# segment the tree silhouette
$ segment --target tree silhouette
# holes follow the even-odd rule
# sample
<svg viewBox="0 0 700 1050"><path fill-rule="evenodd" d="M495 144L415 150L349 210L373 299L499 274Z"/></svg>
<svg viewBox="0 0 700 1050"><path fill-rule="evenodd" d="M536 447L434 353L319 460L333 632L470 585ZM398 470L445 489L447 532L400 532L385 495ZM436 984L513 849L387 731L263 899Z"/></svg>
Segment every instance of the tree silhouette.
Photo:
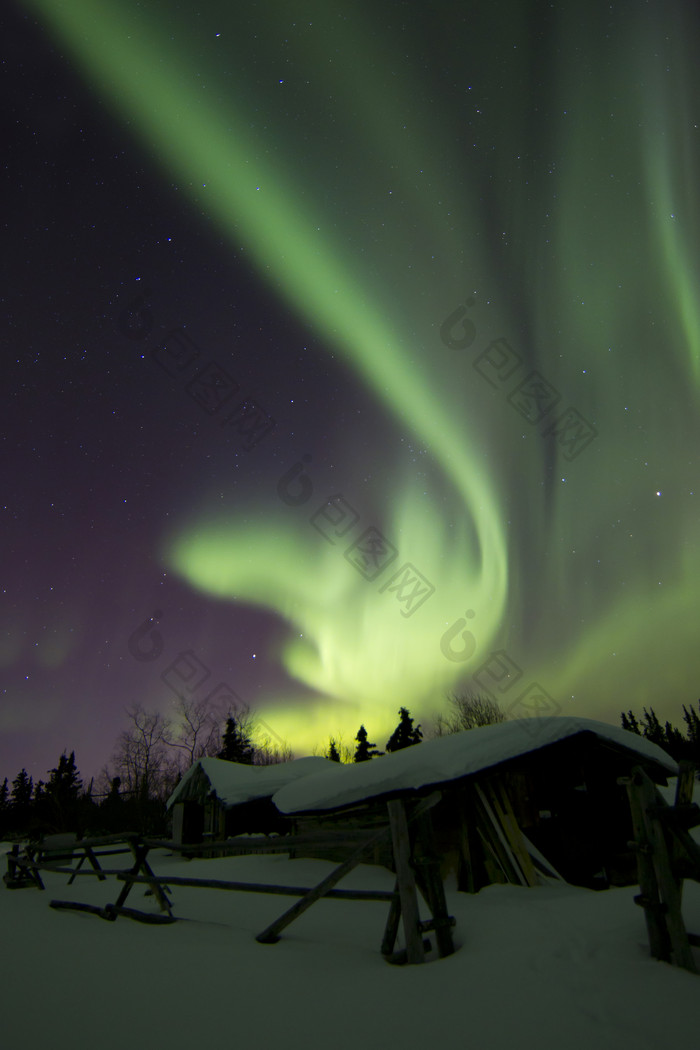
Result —
<svg viewBox="0 0 700 1050"><path fill-rule="evenodd" d="M376 744L369 742L367 736L367 731L362 724L355 738L358 743L353 758L354 763L367 761L374 757L383 754L376 749Z"/></svg>
<svg viewBox="0 0 700 1050"><path fill-rule="evenodd" d="M25 768L22 768L13 782L11 796L12 805L17 808L29 807L32 799L33 789L33 781L31 776L29 776Z"/></svg>
<svg viewBox="0 0 700 1050"><path fill-rule="evenodd" d="M223 746L217 757L224 760L244 764L253 764L255 755L255 749L251 739L243 725L234 715L230 714L227 719L223 736Z"/></svg>
<svg viewBox="0 0 700 1050"><path fill-rule="evenodd" d="M386 751L390 753L412 746L421 742L423 734L420 726L413 727L413 720L407 708L401 707L399 711L400 720L397 726L386 745Z"/></svg>

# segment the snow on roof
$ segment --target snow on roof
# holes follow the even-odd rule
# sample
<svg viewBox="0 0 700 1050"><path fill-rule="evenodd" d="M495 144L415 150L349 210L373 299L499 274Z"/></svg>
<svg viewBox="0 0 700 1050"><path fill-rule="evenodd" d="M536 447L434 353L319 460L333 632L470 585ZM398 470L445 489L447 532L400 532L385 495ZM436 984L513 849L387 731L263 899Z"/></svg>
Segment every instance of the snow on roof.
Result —
<svg viewBox="0 0 700 1050"><path fill-rule="evenodd" d="M329 767L338 768L338 764L317 756L311 756L287 762L266 766L259 766L235 763L215 758L201 758L187 771L168 800L167 807L171 807L184 792L186 784L201 770L209 781L212 791L223 804L231 806L261 798L268 798L285 785L295 780L324 770L328 771Z"/></svg>
<svg viewBox="0 0 700 1050"><path fill-rule="evenodd" d="M635 733L598 721L573 716L514 720L430 740L371 761L337 767L333 770L314 772L300 780L282 787L273 797L273 803L283 813L319 812L348 806L368 799L437 785L484 770L516 757L539 750L565 738L588 733L654 762L669 774L677 774L678 766L661 748Z"/></svg>

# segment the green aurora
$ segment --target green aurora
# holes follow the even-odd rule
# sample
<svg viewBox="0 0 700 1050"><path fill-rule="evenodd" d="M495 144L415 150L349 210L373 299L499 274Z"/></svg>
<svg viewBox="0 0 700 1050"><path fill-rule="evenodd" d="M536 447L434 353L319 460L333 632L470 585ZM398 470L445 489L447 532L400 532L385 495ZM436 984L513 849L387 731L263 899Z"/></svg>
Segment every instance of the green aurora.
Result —
<svg viewBox="0 0 700 1050"><path fill-rule="evenodd" d="M308 522L332 490L319 477L308 503L277 497L279 478L300 463L313 476L321 449L293 446L262 497L250 493L240 514L223 516L205 498L163 538L163 557L189 584L218 598L270 609L286 626L268 659L283 665L294 696L270 695L262 709L299 752L339 729L348 741L362 720L381 744L402 703L427 719L449 690L472 685L495 650L523 671L501 692L504 707L526 714L522 688L537 682L557 710L616 721L619 709L652 703L669 718L697 697L700 671L696 640L700 559L697 464L700 337L697 246L700 242L698 88L692 19L683 5L561 5L544 13L538 4L501 1L485 12L468 4L438 4L419 26L402 27L395 5L348 9L335 3L210 5L183 14L162 3L24 0L24 5L61 41L95 91L129 124L166 178L188 188L202 215L247 256L285 305L303 317L328 352L367 388L367 412L395 437L355 455L347 445L337 451L336 493L373 511L332 543ZM371 524L397 548L396 561L370 581L342 553ZM559 399L544 418L516 410L512 390L534 370ZM389 580L405 563L418 569L435 591L410 616ZM590 434L580 452L550 426L571 409ZM504 348L519 367L507 373Z"/></svg>

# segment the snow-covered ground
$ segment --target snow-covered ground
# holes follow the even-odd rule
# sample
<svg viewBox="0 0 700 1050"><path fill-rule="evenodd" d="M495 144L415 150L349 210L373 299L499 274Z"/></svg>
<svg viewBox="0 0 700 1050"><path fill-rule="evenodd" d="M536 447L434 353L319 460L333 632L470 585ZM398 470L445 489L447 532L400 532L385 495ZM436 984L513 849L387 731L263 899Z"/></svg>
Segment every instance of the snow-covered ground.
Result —
<svg viewBox="0 0 700 1050"><path fill-rule="evenodd" d="M671 1046L697 1047L700 1028L700 977L650 959L643 911L633 903L636 887L599 892L553 884L533 889L493 885L472 896L460 893L448 882L448 907L456 919L457 953L441 961L433 949L425 966L402 967L387 965L379 951L387 910L386 903L322 900L285 930L277 945L259 945L253 938L295 901L290 897L173 887L171 897L179 923L150 927L122 917L112 924L92 915L49 909L51 897L104 904L115 900L120 884L87 876L67 886L67 875L46 874L46 893L33 888L10 891L0 884L0 1039L4 1047L69 1047L73 1050L135 1050L164 1046L169 1050L226 1045L268 1047L399 1048L493 1050L666 1050ZM150 854L156 872L312 886L334 866L324 861L290 860L284 855L187 861L161 851ZM391 890L394 876L381 869L362 865L339 885ZM685 883L684 913L689 930L700 933L700 885ZM126 903L147 910L158 908L139 885Z"/></svg>

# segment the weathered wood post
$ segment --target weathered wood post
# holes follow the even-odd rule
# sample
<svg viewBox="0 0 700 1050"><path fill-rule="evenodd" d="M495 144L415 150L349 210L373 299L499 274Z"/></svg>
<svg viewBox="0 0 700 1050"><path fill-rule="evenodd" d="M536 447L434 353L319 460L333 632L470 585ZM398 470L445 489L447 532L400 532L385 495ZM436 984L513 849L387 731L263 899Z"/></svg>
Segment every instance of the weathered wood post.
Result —
<svg viewBox="0 0 700 1050"><path fill-rule="evenodd" d="M406 955L408 963L423 963L425 959L422 938L419 927L419 917L415 878L411 865L411 849L404 803L400 800L392 800L387 803L390 821L397 880L406 946Z"/></svg>

